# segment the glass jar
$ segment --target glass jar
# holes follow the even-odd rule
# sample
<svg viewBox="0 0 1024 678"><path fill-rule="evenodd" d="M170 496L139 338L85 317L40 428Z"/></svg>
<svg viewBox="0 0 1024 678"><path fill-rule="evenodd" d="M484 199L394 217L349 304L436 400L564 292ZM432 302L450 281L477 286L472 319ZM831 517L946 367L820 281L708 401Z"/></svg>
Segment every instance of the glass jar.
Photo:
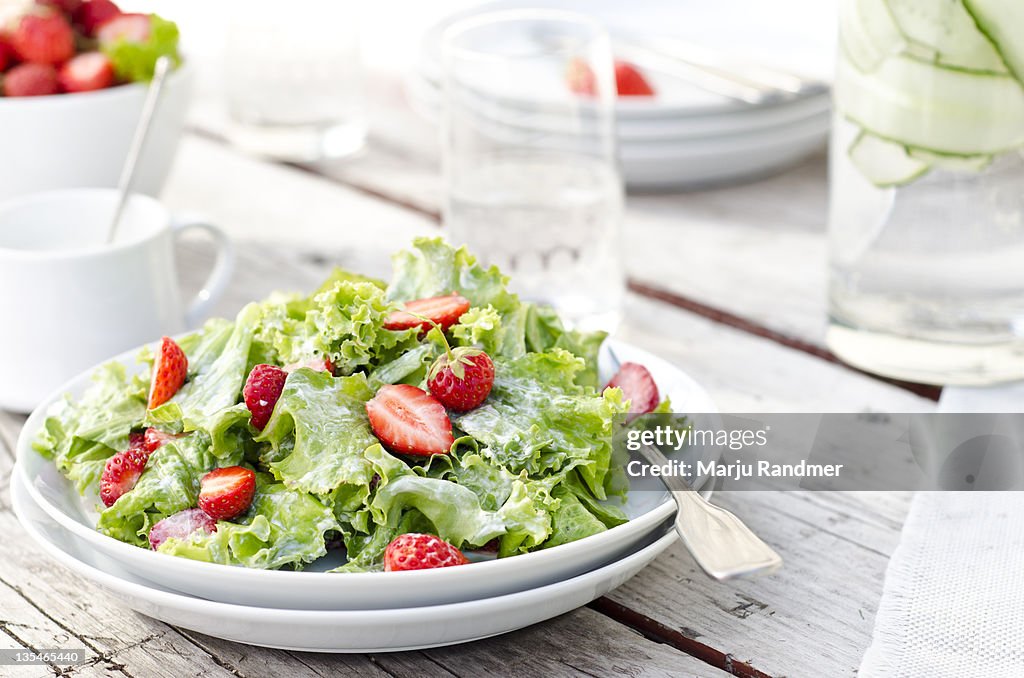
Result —
<svg viewBox="0 0 1024 678"><path fill-rule="evenodd" d="M830 276L828 345L841 359L873 373L925 383L979 385L1024 378L1024 79L1024 4L1017 0L841 0L840 51L835 89L835 117L831 145L829 237Z"/></svg>

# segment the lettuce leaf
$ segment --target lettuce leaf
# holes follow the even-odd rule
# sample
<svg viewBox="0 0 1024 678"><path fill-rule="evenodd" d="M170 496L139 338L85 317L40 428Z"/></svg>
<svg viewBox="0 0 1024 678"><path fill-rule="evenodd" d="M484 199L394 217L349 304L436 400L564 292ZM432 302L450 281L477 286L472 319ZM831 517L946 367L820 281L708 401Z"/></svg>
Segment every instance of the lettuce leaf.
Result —
<svg viewBox="0 0 1024 678"><path fill-rule="evenodd" d="M364 458L364 450L378 443L370 428L364 405L374 394L363 374L341 378L304 368L289 374L280 398L268 423L256 442L268 441L276 451L287 438L292 438L291 450L268 465L274 476L291 489L323 495L329 494L343 484L368 488L374 473L371 463Z"/></svg>
<svg viewBox="0 0 1024 678"><path fill-rule="evenodd" d="M288 565L297 569L327 554L325 534L340 527L328 505L313 495L290 489L274 480L268 473L258 473L257 487L251 509L236 522L218 521L216 532L208 533L198 531L186 539L169 539L160 546L160 552L209 562L263 569L276 569Z"/></svg>
<svg viewBox="0 0 1024 678"><path fill-rule="evenodd" d="M205 433L196 432L164 444L151 454L143 472L134 488L120 497L114 504L101 512L97 526L100 531L114 538L148 548L148 533L151 526L163 518L195 505L198 497L200 478L218 465L210 450L210 439Z"/></svg>
<svg viewBox="0 0 1024 678"><path fill-rule="evenodd" d="M178 52L179 30L176 24L153 14L150 20L150 35L146 41L137 42L120 39L111 44L101 45L102 51L110 58L116 74L119 79L131 82L148 81L153 78L157 58L165 55L170 56L175 66L180 65L181 59Z"/></svg>
<svg viewBox="0 0 1024 678"><path fill-rule="evenodd" d="M452 416L453 424L483 444L481 454L495 463L516 472L525 470L533 477L576 467L589 488L598 499L606 498L605 481L610 465L615 417L627 411L619 389L608 389L601 395L576 383L577 375L586 368L583 360L562 349L554 349L546 353L531 353L515 360L495 359L495 381L490 395L483 405L472 411Z"/></svg>

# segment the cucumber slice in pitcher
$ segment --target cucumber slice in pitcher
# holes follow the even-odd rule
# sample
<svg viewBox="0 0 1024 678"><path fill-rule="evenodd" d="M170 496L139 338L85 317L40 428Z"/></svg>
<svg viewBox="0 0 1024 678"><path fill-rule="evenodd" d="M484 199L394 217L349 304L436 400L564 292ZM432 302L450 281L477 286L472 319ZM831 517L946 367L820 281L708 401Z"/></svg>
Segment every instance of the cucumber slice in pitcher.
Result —
<svg viewBox="0 0 1024 678"><path fill-rule="evenodd" d="M1018 81L1024 86L1024 3L1019 0L963 0L966 9L972 16L980 29L994 44L1010 72L1014 74Z"/></svg>
<svg viewBox="0 0 1024 678"><path fill-rule="evenodd" d="M838 110L864 130L907 146L921 147L938 153L961 155L992 155L1024 144L1024 88L1010 75L966 71L924 62L904 55L886 58L874 73L867 74L860 71L842 57L839 62L835 96Z"/></svg>
<svg viewBox="0 0 1024 678"><path fill-rule="evenodd" d="M900 31L893 16L888 7L887 0L841 0L839 8L841 29L840 44L845 55L856 68L863 72L873 72L887 56L903 51L907 46L907 40Z"/></svg>
<svg viewBox="0 0 1024 678"><path fill-rule="evenodd" d="M923 162L934 168L963 173L978 173L990 165L993 159L993 155L954 155L937 153L927 149L909 147L907 151L910 157Z"/></svg>
<svg viewBox="0 0 1024 678"><path fill-rule="evenodd" d="M908 41L917 42L932 48L938 53L937 62L941 64L965 69L1006 74L1007 68L995 46L979 28L971 14L967 10L961 0L887 0L888 6L900 30Z"/></svg>
<svg viewBox="0 0 1024 678"><path fill-rule="evenodd" d="M850 146L848 153L851 161L866 179L876 186L882 188L893 187L907 184L921 176L929 170L929 164L910 156L904 146L862 131Z"/></svg>

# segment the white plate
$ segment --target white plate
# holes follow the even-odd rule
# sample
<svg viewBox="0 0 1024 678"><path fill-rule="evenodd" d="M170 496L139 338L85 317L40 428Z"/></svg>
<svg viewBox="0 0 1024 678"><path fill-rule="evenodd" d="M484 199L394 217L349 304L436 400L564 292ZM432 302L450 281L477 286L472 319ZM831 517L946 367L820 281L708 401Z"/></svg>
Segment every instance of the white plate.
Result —
<svg viewBox="0 0 1024 678"><path fill-rule="evenodd" d="M836 3L828 1L780 0L773 2L751 2L747 0L718 0L714 3L695 0L631 0L547 0L543 3L529 0L498 0L451 15L427 31L422 41L419 68L422 77L433 84L441 81L440 48L443 32L455 21L491 11L542 8L574 11L592 16L604 24L612 35L676 38L733 57L828 81L833 77L836 46ZM672 117L713 112L727 112L745 107L699 89L673 77L651 71L649 76L658 95L653 98L624 98L617 102L618 119Z"/></svg>
<svg viewBox="0 0 1024 678"><path fill-rule="evenodd" d="M326 557L304 572L255 570L201 562L140 549L96 532L96 497L82 498L52 464L33 451L30 444L43 423L46 409L66 391L77 398L89 384L89 371L76 377L41 404L27 420L18 442L18 471L34 501L56 522L101 554L130 566L133 573L173 589L216 601L258 606L313 610L378 609L451 603L506 594L552 583L585 572L627 553L675 512L673 503L656 478L633 479L626 511L631 521L606 531L565 545L510 558L474 563L465 567L391 573L325 573L340 562ZM709 396L692 378L662 359L624 343L609 340L619 360L640 362L649 368L663 393L671 397L675 411L697 413L717 411ZM607 380L613 372L607 351L601 353L601 373ZM117 357L130 370L140 369L134 362L135 350Z"/></svg>
<svg viewBox="0 0 1024 678"><path fill-rule="evenodd" d="M91 550L91 546L62 529L34 504L18 473L12 477L11 493L13 510L28 533L50 556L76 574L94 584L121 603L142 614L204 634L236 642L291 650L325 652L377 652L421 649L477 640L516 630L578 608L625 583L677 539L674 530L649 535L640 548L613 563L566 580L524 592L454 604L384 610L333 611L274 609L212 602L174 592L151 584L131 573L119 563Z"/></svg>

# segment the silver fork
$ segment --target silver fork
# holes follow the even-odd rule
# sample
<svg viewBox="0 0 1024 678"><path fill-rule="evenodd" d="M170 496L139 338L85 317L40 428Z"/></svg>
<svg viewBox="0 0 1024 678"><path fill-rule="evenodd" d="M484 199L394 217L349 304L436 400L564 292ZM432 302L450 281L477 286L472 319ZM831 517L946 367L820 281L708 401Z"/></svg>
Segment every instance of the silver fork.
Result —
<svg viewBox="0 0 1024 678"><path fill-rule="evenodd" d="M782 558L732 513L709 502L680 476L665 475L659 476L676 503L677 509L674 525L684 545L704 572L716 580L725 580L741 576L751 576L771 573L781 566ZM659 449L649 446L642 446L639 452L652 465L666 465L670 462ZM617 371L621 363L609 347L608 353Z"/></svg>

